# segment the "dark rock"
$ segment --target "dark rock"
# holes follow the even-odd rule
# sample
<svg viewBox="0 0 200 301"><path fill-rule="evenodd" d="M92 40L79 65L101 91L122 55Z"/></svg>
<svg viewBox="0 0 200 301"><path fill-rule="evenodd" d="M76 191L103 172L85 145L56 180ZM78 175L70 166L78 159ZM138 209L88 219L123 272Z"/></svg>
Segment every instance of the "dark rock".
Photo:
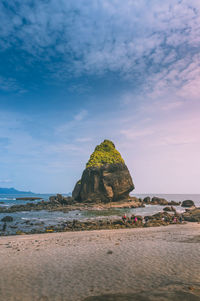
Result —
<svg viewBox="0 0 200 301"><path fill-rule="evenodd" d="M81 180L77 182L73 191L72 195L77 201L82 202L102 202L117 201L129 198L129 194L134 188L133 182L127 167L124 162L119 153L115 148L114 144L110 141L106 140L98 146L97 146L94 152L91 156L89 161L86 166L86 168L83 172Z"/></svg>
<svg viewBox="0 0 200 301"><path fill-rule="evenodd" d="M55 196L50 196L49 199L50 202L52 202L56 201L57 197Z"/></svg>
<svg viewBox="0 0 200 301"><path fill-rule="evenodd" d="M113 254L113 251L112 250L108 250L107 253L108 254Z"/></svg>
<svg viewBox="0 0 200 301"><path fill-rule="evenodd" d="M166 205L168 205L168 201L162 198L157 197L153 197L151 201L151 204Z"/></svg>
<svg viewBox="0 0 200 301"><path fill-rule="evenodd" d="M168 202L168 205L177 206L178 206L182 203L181 202L177 202L172 200L173 201Z"/></svg>
<svg viewBox="0 0 200 301"><path fill-rule="evenodd" d="M198 208L196 208L192 210L189 210L184 213L183 214L183 218L185 221L194 222L200 222L200 207Z"/></svg>
<svg viewBox="0 0 200 301"><path fill-rule="evenodd" d="M81 180L79 180L76 184L72 193L72 197L75 199L77 199L79 196L81 188Z"/></svg>
<svg viewBox="0 0 200 301"><path fill-rule="evenodd" d="M74 203L74 201L72 197L64 197L60 195L58 196L60 197L55 196L51 196L49 199L49 201L43 201L35 203L30 203L18 205L14 205L8 208L6 207L0 207L0 213L9 213L21 211L41 210L59 211L68 210L70 206Z"/></svg>
<svg viewBox="0 0 200 301"><path fill-rule="evenodd" d="M176 210L172 205L171 207L167 207L163 208L163 211L174 212L176 212Z"/></svg>
<svg viewBox="0 0 200 301"><path fill-rule="evenodd" d="M181 206L184 207L191 207L195 206L194 202L191 200L187 200L183 201Z"/></svg>
<svg viewBox="0 0 200 301"><path fill-rule="evenodd" d="M153 197L152 199L148 196L143 199L143 203L153 205L162 205L166 206L165 205L174 206L178 206L182 203L180 202L171 201L169 203L166 199L157 197Z"/></svg>
<svg viewBox="0 0 200 301"><path fill-rule="evenodd" d="M57 194L56 198L58 202L61 202L63 200L63 196L61 194Z"/></svg>
<svg viewBox="0 0 200 301"><path fill-rule="evenodd" d="M9 216L6 216L2 218L1 221L4 222L12 222L13 221L13 217Z"/></svg>
<svg viewBox="0 0 200 301"><path fill-rule="evenodd" d="M143 201L144 203L149 204L151 202L151 198L148 196L144 198Z"/></svg>
<svg viewBox="0 0 200 301"><path fill-rule="evenodd" d="M32 201L38 200L42 200L42 198L40 197L17 197L16 200Z"/></svg>
<svg viewBox="0 0 200 301"><path fill-rule="evenodd" d="M125 164L107 164L100 167L93 167L85 169L82 176L80 190L76 200L80 201L95 202L101 202L118 201L129 197L129 192L133 190L134 186L128 169Z"/></svg>

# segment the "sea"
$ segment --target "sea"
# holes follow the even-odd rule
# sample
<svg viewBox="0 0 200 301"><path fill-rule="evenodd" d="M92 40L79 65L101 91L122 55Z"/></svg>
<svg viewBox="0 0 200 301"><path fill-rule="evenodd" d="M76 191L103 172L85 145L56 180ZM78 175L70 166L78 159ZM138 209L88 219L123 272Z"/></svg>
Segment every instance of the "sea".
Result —
<svg viewBox="0 0 200 301"><path fill-rule="evenodd" d="M101 210L83 211L75 210L67 212L42 210L40 211L26 211L10 213L0 213L0 235L11 235L16 234L20 231L27 233L31 232L34 229L39 231L45 227L56 225L69 221L73 221L74 219L82 221L90 219L95 219L118 218L126 213L127 216L134 214L143 216L148 215L152 215L158 212L162 211L165 206L155 205L147 205L143 208L125 208L121 209ZM200 208L200 194L133 194L137 197L142 199L147 196L151 197L155 196L163 198L169 201L176 201L193 200L196 206ZM37 197L41 198L46 201L47 201L52 194L38 194L18 195L20 194L12 195L5 194L7 195L0 194L0 207L9 207L13 205L20 204L26 204L27 201L21 200L16 200L16 198L25 197ZM4 224L5 223L1 221L3 217L8 216L8 215L13 217L13 222L6 224L6 230L2 231ZM174 206L179 213L186 211L182 206ZM42 200L35 200L34 203ZM32 201L28 201L30 203Z"/></svg>

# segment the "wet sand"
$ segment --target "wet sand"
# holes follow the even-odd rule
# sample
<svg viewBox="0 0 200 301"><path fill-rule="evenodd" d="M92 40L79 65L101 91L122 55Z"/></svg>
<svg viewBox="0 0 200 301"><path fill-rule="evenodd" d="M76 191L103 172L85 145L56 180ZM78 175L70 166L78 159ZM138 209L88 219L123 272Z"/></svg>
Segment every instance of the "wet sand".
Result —
<svg viewBox="0 0 200 301"><path fill-rule="evenodd" d="M172 225L165 227L92 231L28 235L4 237L0 237L0 301L77 301L81 300L88 301L98 301L165 300L200 300L200 223L189 223L181 225Z"/></svg>

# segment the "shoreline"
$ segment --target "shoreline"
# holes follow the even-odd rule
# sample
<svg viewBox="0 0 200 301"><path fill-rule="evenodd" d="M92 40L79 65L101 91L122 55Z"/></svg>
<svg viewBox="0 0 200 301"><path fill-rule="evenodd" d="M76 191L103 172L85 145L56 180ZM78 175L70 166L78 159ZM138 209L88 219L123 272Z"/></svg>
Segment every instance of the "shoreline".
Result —
<svg viewBox="0 0 200 301"><path fill-rule="evenodd" d="M51 224L46 224L40 219L36 219L34 223L32 219L27 219L21 223L15 222L12 216L6 216L1 219L0 237L5 236L21 235L26 234L26 235L46 233L59 232L75 232L79 231L112 229L113 230L117 229L136 228L147 228L152 227L167 226L173 224L181 224L187 222L200 222L200 208L197 208L185 211L184 213L179 213L172 207L165 207L162 212L158 212L152 215L141 215L132 213L127 216L124 211L123 216L111 216L113 215L98 218L98 216L94 217L82 218L77 219L75 215L72 220L63 220L63 221Z"/></svg>
<svg viewBox="0 0 200 301"><path fill-rule="evenodd" d="M115 233L115 231L121 231L125 233L127 231L139 231L145 230L143 231L154 229L155 231L159 229L166 229L174 227L180 227L188 225L189 228L190 226L195 228L195 225L199 225L199 230L200 228L200 222L192 222L184 221L186 222L178 223L174 224L174 223L156 226L142 227L136 227L128 228L130 227L122 228L111 228L113 229L108 228L96 229L82 230L84 231L78 230L67 231L53 232L33 233L27 233L8 235L0 236L0 246L1 244L1 239L10 239L19 237L24 239L26 237L32 239L36 239L37 235L42 237L42 235L48 236L61 235L69 234L84 233L96 233L106 231L110 232L110 234Z"/></svg>
<svg viewBox="0 0 200 301"><path fill-rule="evenodd" d="M198 300L200 296L200 264L199 260L200 244L200 223L189 223L180 225L169 225L168 227L107 230L100 230L76 232L53 233L0 237L0 265L1 273L0 282L1 300L12 301L67 301L134 300L133 298L139 296L144 298L135 300L160 300L154 296L158 293L166 297L162 300ZM110 296L108 300L104 295ZM176 298L172 298L174 293Z"/></svg>

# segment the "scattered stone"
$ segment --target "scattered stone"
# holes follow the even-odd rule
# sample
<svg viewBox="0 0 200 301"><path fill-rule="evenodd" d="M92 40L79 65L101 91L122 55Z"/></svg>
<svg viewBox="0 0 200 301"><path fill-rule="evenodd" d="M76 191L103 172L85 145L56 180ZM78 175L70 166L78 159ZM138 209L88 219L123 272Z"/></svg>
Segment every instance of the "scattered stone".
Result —
<svg viewBox="0 0 200 301"><path fill-rule="evenodd" d="M27 204L14 205L10 207L0 207L0 213L9 213L23 211L41 210L56 211L65 211L74 210L78 208L73 208L72 205L76 205L72 197L64 197L60 195L57 197L58 196L53 196L49 198L49 201L45 201L43 200L39 202L35 203L25 203Z"/></svg>
<svg viewBox="0 0 200 301"><path fill-rule="evenodd" d="M152 199L148 196L144 198L143 201L144 204L155 205L162 205L167 206L165 205L172 206L178 206L182 203L180 202L170 201L170 202L163 198L155 197L152 198Z"/></svg>
<svg viewBox="0 0 200 301"><path fill-rule="evenodd" d="M181 205L181 202L177 202L172 200L173 201L168 202L168 205L174 206L178 206Z"/></svg>

